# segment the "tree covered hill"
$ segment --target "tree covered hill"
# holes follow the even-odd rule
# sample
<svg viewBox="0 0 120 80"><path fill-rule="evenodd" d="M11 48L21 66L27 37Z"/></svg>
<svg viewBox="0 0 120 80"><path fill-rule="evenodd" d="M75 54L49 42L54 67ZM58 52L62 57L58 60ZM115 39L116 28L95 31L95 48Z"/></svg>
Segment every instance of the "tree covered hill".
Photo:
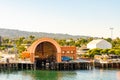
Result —
<svg viewBox="0 0 120 80"><path fill-rule="evenodd" d="M71 38L75 39L80 38L88 38L88 36L83 36L77 35L77 36L66 34L50 33L40 32L33 32L23 31L11 29L6 29L0 28L0 36L4 37L13 38L21 37L22 36L27 37L31 35L34 35L36 37L48 37L52 38L65 39Z"/></svg>

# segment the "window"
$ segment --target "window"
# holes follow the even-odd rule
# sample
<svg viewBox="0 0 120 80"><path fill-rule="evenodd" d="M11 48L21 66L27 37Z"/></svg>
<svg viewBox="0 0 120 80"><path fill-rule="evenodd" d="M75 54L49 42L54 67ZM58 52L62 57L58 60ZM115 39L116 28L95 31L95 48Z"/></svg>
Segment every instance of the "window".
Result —
<svg viewBox="0 0 120 80"><path fill-rule="evenodd" d="M74 51L71 51L71 53L74 53Z"/></svg>
<svg viewBox="0 0 120 80"><path fill-rule="evenodd" d="M62 53L65 53L65 51L62 51Z"/></svg>
<svg viewBox="0 0 120 80"><path fill-rule="evenodd" d="M70 51L67 51L67 53L70 53Z"/></svg>

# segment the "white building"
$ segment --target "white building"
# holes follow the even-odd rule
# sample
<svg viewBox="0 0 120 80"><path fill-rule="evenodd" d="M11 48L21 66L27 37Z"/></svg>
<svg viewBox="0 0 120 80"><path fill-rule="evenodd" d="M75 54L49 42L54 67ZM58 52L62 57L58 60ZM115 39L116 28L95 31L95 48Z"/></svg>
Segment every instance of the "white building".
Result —
<svg viewBox="0 0 120 80"><path fill-rule="evenodd" d="M112 48L112 44L107 41L103 39L96 39L98 40L94 40L90 42L87 44L87 48L92 49L96 48L105 49L111 49Z"/></svg>

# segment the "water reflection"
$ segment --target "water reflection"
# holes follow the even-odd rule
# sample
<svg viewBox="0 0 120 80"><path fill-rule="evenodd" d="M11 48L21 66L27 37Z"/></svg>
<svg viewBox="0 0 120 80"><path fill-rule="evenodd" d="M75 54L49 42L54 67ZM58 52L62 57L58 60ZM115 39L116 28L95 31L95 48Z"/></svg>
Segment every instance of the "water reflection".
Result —
<svg viewBox="0 0 120 80"><path fill-rule="evenodd" d="M76 78L77 74L76 71L59 71L58 74L58 80L78 80Z"/></svg>
<svg viewBox="0 0 120 80"><path fill-rule="evenodd" d="M12 71L0 72L0 80L120 80L120 70L105 70L99 69L95 69L93 70L85 70L69 71L41 71L43 70L30 71L26 70L28 71Z"/></svg>
<svg viewBox="0 0 120 80"><path fill-rule="evenodd" d="M22 71L17 72L19 71L2 71L4 72L0 72L0 80L34 80L32 76L31 78L31 75L27 74Z"/></svg>
<svg viewBox="0 0 120 80"><path fill-rule="evenodd" d="M74 79L72 78L76 76L76 72L74 71L41 71L37 70L39 71L27 71L23 73L31 75L32 79L35 80L65 80L70 79L68 80L72 80Z"/></svg>
<svg viewBox="0 0 120 80"><path fill-rule="evenodd" d="M120 80L120 71L118 71L117 74L117 80Z"/></svg>
<svg viewBox="0 0 120 80"><path fill-rule="evenodd" d="M30 75L32 75L30 76L34 79L32 80L58 80L57 77L58 79L58 75L56 71L41 71L37 70L39 71L29 71L23 72Z"/></svg>

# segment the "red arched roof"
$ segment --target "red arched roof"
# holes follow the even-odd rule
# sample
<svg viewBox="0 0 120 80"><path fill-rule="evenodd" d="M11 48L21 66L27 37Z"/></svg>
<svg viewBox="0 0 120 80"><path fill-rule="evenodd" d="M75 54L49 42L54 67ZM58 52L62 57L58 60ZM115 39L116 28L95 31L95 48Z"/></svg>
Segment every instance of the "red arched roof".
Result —
<svg viewBox="0 0 120 80"><path fill-rule="evenodd" d="M49 42L53 44L56 48L57 49L57 53L61 53L61 49L59 44L54 40L50 38L41 38L37 40L28 48L28 51L31 53L35 53L35 50L38 45L43 42Z"/></svg>

